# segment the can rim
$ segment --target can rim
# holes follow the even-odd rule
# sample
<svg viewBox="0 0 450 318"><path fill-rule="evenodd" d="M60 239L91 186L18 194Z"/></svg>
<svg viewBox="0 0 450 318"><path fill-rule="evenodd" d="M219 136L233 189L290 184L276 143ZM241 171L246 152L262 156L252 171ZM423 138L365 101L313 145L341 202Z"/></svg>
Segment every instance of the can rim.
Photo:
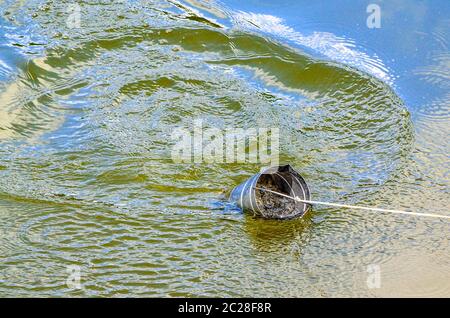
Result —
<svg viewBox="0 0 450 318"><path fill-rule="evenodd" d="M285 166L281 165L269 167L262 172L258 174L254 181L252 183L252 188L256 187L257 184L261 176L266 173L267 170L272 169L276 169L273 173L269 173L278 175L288 185L290 189L289 194L292 195L297 196L293 188L289 183L279 172L279 167L286 167L289 169L289 173L295 180L299 186L302 192L304 199L311 199L311 195L310 190L304 178L294 169L289 164ZM310 211L311 205L306 203L302 203L302 208L300 212L291 214L286 216L282 216L272 217L272 219L291 219L299 217L303 217L306 213ZM253 192L254 200L260 214L260 215L264 215L260 208L256 199L256 191L252 191L249 193ZM254 215L256 214L253 208L252 199L250 201Z"/></svg>

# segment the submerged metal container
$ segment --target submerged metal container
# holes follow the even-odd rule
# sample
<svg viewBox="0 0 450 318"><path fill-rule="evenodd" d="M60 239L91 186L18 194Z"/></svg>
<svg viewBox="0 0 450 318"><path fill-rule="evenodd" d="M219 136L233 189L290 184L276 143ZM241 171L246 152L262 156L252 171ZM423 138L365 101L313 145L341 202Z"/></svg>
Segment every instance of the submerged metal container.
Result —
<svg viewBox="0 0 450 318"><path fill-rule="evenodd" d="M257 188L263 188L268 189L305 200L310 200L310 191L304 179L288 164L283 166L276 166L265 169L251 177L233 189L230 195L230 200L235 203L245 212L249 212L258 217L274 219L290 219L303 216L310 209L310 205L274 194L256 189Z"/></svg>

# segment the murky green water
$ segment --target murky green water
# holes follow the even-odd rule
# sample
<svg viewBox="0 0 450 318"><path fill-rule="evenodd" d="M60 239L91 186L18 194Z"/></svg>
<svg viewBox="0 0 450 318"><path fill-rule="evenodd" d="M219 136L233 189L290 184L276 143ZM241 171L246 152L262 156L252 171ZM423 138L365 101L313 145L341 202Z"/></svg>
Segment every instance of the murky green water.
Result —
<svg viewBox="0 0 450 318"><path fill-rule="evenodd" d="M278 18L278 14L290 21L289 8L315 10L306 4L282 2L277 9L265 3L253 10L232 3L156 1L89 1L81 3L80 28L67 23L71 1L1 1L0 30L0 296L279 296L449 296L448 221L316 207L305 219L284 222L253 219L232 208L224 199L226 191L260 170L261 164L223 163L175 164L170 156L174 144L170 134L177 128L191 129L196 119L202 119L204 126L222 129L272 127L280 128L280 162L292 164L309 182L314 199L449 214L449 148L449 73L448 29L438 29L449 17L425 27L438 35L425 38L428 59L415 66L414 47L407 50L411 64L395 63L385 56L400 56L392 47L374 54L348 39L321 30L328 14L319 15L316 26L307 19L304 26L291 26ZM69 288L67 266L80 266L82 290ZM367 288L368 268L380 266L381 288ZM361 22L366 21L365 2L361 2ZM337 34L349 28L336 25Z"/></svg>

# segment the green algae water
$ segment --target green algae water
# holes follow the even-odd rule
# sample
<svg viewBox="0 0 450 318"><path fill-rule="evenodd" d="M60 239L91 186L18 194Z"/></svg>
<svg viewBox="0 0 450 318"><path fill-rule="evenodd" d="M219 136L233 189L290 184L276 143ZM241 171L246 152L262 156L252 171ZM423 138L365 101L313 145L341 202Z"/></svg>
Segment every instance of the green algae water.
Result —
<svg viewBox="0 0 450 318"><path fill-rule="evenodd" d="M84 296L209 297L450 296L448 221L316 207L304 218L285 222L259 219L243 214L226 200L226 192L260 170L259 163L175 163L172 158L172 132L178 128L190 129L199 118L205 127L250 129L276 126L280 132L280 163L289 163L307 179L313 199L444 214L449 214L449 63L448 3L444 1L412 3L409 7L386 5L383 26L379 31L366 28L366 2L360 1L331 10L325 2L281 1L279 7L270 2L150 1L86 1L74 7L72 1L0 1L0 296ZM381 286L369 285L373 267L379 270ZM74 268L80 275L80 285L75 288L71 282ZM402 25L397 16L413 17Z"/></svg>

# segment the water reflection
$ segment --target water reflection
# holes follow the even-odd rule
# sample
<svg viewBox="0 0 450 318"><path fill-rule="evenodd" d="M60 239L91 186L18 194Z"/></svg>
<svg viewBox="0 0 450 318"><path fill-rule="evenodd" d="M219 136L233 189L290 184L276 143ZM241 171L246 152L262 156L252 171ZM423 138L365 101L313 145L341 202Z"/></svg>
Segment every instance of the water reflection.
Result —
<svg viewBox="0 0 450 318"><path fill-rule="evenodd" d="M270 253L279 253L280 250L287 251L291 250L292 253L301 253L301 245L308 243L308 236L312 226L314 226L311 214L310 214L301 219L285 221L267 220L255 218L252 216L246 216L244 220L244 230L249 237L252 244L259 252Z"/></svg>

